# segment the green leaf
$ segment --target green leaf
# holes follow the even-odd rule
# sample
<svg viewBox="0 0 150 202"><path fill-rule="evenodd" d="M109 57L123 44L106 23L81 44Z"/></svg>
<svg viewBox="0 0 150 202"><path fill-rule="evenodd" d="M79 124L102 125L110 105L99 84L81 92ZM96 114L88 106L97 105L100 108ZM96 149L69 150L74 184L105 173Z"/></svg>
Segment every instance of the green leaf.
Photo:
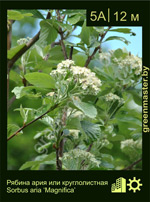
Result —
<svg viewBox="0 0 150 202"><path fill-rule="evenodd" d="M38 87L43 88L55 88L55 81L50 75L43 73L37 72L33 72L35 73L29 73L25 75L26 80L30 83Z"/></svg>
<svg viewBox="0 0 150 202"><path fill-rule="evenodd" d="M114 165L105 161L102 161L101 163L101 167L108 168L109 169L113 169L114 167Z"/></svg>
<svg viewBox="0 0 150 202"><path fill-rule="evenodd" d="M122 49L118 48L120 49L118 49L114 51L114 55L117 59L118 58L122 57L123 53Z"/></svg>
<svg viewBox="0 0 150 202"><path fill-rule="evenodd" d="M87 47L89 48L94 48L100 46L100 42L99 42L95 40L96 41L94 41L90 44L91 45Z"/></svg>
<svg viewBox="0 0 150 202"><path fill-rule="evenodd" d="M44 105L37 110L35 111L34 115L34 119L35 119L43 114L49 110L51 104L47 104L49 105ZM43 118L38 120L47 126L51 126L53 122L53 119L49 116L46 114L46 115L43 116L45 117L41 117Z"/></svg>
<svg viewBox="0 0 150 202"><path fill-rule="evenodd" d="M26 114L25 111L22 107L22 105L20 105L20 114L22 117L24 121L26 118ZM24 123L25 123L26 122L24 122Z"/></svg>
<svg viewBox="0 0 150 202"><path fill-rule="evenodd" d="M7 126L7 130L8 136L12 135L14 133L21 128L15 124L8 124ZM21 134L24 132L21 131L17 134Z"/></svg>
<svg viewBox="0 0 150 202"><path fill-rule="evenodd" d="M115 36L111 36L109 37L104 41L106 42L107 41L114 40L118 40L124 42L127 46L130 42L123 37Z"/></svg>
<svg viewBox="0 0 150 202"><path fill-rule="evenodd" d="M12 93L14 93L16 97L16 99L18 99L22 97L21 94L21 92L24 87L22 86L20 87L15 87L12 91Z"/></svg>
<svg viewBox="0 0 150 202"><path fill-rule="evenodd" d="M67 30L70 31L72 30L72 26L68 24L65 24L61 22L57 21L54 22L65 31Z"/></svg>
<svg viewBox="0 0 150 202"><path fill-rule="evenodd" d="M40 152L44 149L50 148L48 147L53 143L50 142L48 143L47 143L38 148L39 153Z"/></svg>
<svg viewBox="0 0 150 202"><path fill-rule="evenodd" d="M38 120L47 126L50 126L52 124L53 120L50 116L46 115L42 118L43 119ZM36 117L37 119L37 116Z"/></svg>
<svg viewBox="0 0 150 202"><path fill-rule="evenodd" d="M81 126L83 130L90 140L93 141L97 140L98 136L99 138L101 134L100 126L97 124L92 123L87 121L81 121Z"/></svg>
<svg viewBox="0 0 150 202"><path fill-rule="evenodd" d="M73 60L74 60L76 65L83 67L84 67L87 57L85 54L82 53L78 53L73 55Z"/></svg>
<svg viewBox="0 0 150 202"><path fill-rule="evenodd" d="M132 30L128 28L119 28L117 29L111 29L108 31L119 32L124 33L125 34L129 34L134 32L130 31Z"/></svg>
<svg viewBox="0 0 150 202"><path fill-rule="evenodd" d="M101 80L108 81L106 82L110 81L114 81L112 77L106 73L100 68L98 67L94 67L94 71L97 73Z"/></svg>
<svg viewBox="0 0 150 202"><path fill-rule="evenodd" d="M14 47L7 51L7 59L11 59L25 46L27 45L25 44L21 44L23 45L19 45L15 47Z"/></svg>
<svg viewBox="0 0 150 202"><path fill-rule="evenodd" d="M55 152L50 153L52 154L47 155L43 155L43 158L39 158L39 160L31 161L29 161L25 163L21 166L19 170L24 170L33 166L37 167L38 165L46 163L47 165L47 163L52 164L54 164L53 160L57 157L56 156Z"/></svg>
<svg viewBox="0 0 150 202"><path fill-rule="evenodd" d="M61 46L56 46L52 48L49 52L50 55L48 61L50 62L54 61L55 65L55 68L57 64L63 60L64 60L64 56ZM70 53L70 47L66 47L67 55L71 54ZM78 51L74 49L73 53L76 54Z"/></svg>
<svg viewBox="0 0 150 202"><path fill-rule="evenodd" d="M39 46L36 44L34 46L38 54L39 55L43 58L44 58L43 49ZM43 61L42 60L42 62L43 62Z"/></svg>
<svg viewBox="0 0 150 202"><path fill-rule="evenodd" d="M98 33L103 34L104 32L104 27L94 27L92 28L98 32Z"/></svg>
<svg viewBox="0 0 150 202"><path fill-rule="evenodd" d="M68 17L67 19L70 24L75 24L79 21L80 21L81 16L78 14L71 17Z"/></svg>
<svg viewBox="0 0 150 202"><path fill-rule="evenodd" d="M67 121L66 128L71 129L76 129L80 130L81 128L80 120L77 118L72 118L68 120Z"/></svg>
<svg viewBox="0 0 150 202"><path fill-rule="evenodd" d="M119 122L123 122L128 123L134 126L134 125L141 126L142 126L142 124L141 120L138 119L134 117L129 116L123 117L118 117L120 116L116 117L118 121Z"/></svg>
<svg viewBox="0 0 150 202"><path fill-rule="evenodd" d="M40 165L41 161L28 161L22 165L19 170L24 170L33 166L37 166Z"/></svg>
<svg viewBox="0 0 150 202"><path fill-rule="evenodd" d="M24 96L27 96L31 98L38 98L42 96L43 95L44 95L50 91L48 90L46 90L38 87L32 86L23 87L25 86L19 86L21 87L16 87L11 91L16 95L16 99L19 99Z"/></svg>
<svg viewBox="0 0 150 202"><path fill-rule="evenodd" d="M33 166L32 165L31 170L39 170L40 166L40 164L38 164Z"/></svg>
<svg viewBox="0 0 150 202"><path fill-rule="evenodd" d="M68 10L63 10L62 13L64 14L68 14L66 15L72 16L77 14L86 15L86 10L82 10L76 9L74 10L70 9L66 9Z"/></svg>
<svg viewBox="0 0 150 202"><path fill-rule="evenodd" d="M111 141L121 141L125 139L126 138L122 135L116 135L113 137L108 137L108 140Z"/></svg>
<svg viewBox="0 0 150 202"><path fill-rule="evenodd" d="M22 81L21 77L16 71L12 70L11 70L9 74L9 76L10 80L11 80L17 84L18 86L22 85Z"/></svg>
<svg viewBox="0 0 150 202"><path fill-rule="evenodd" d="M34 136L34 139L38 139L40 137L44 135L47 135L51 133L51 130L47 129L44 130L39 132Z"/></svg>
<svg viewBox="0 0 150 202"><path fill-rule="evenodd" d="M52 22L51 20L44 20L40 22L41 31L40 32L40 40L39 38L38 44L45 46L50 44L56 40L58 32L57 34L57 32L55 28L53 27Z"/></svg>
<svg viewBox="0 0 150 202"><path fill-rule="evenodd" d="M73 99L73 102L76 107L80 110L87 116L90 118L95 118L97 114L97 111L95 107L91 104L79 101Z"/></svg>
<svg viewBox="0 0 150 202"><path fill-rule="evenodd" d="M130 90L126 91L130 93L131 95L132 93L133 98L135 103L141 106L142 106L142 96L140 96L137 92L137 90Z"/></svg>
<svg viewBox="0 0 150 202"><path fill-rule="evenodd" d="M35 9L32 10L20 10L20 13L26 14L27 13L31 13L32 14L34 18L45 19L43 15L41 14L42 13Z"/></svg>
<svg viewBox="0 0 150 202"><path fill-rule="evenodd" d="M33 14L32 13L28 13L28 12L24 14L21 13L21 12L14 10L8 10L7 13L7 19L10 20L20 20L27 16L32 16Z"/></svg>
<svg viewBox="0 0 150 202"><path fill-rule="evenodd" d="M80 36L81 36L81 40L87 45L90 45L90 28L86 26L86 21L84 21L84 23L82 27L82 30Z"/></svg>

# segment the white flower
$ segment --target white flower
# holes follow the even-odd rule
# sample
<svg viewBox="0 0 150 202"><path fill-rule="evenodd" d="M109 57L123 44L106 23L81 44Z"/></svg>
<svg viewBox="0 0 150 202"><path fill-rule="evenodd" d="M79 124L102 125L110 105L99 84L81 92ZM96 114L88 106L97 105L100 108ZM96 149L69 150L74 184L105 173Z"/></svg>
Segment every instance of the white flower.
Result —
<svg viewBox="0 0 150 202"><path fill-rule="evenodd" d="M62 67L67 68L68 68L72 65L74 65L74 61L68 59L63 61L57 65L57 68L64 68Z"/></svg>
<svg viewBox="0 0 150 202"><path fill-rule="evenodd" d="M142 139L137 140L135 141L132 139L126 139L128 140L121 141L121 147L122 151L124 149L126 149L126 147L138 149L142 149Z"/></svg>
<svg viewBox="0 0 150 202"><path fill-rule="evenodd" d="M130 147L134 146L134 140L132 139L126 139L128 140L121 141L121 149L124 149L126 147Z"/></svg>
<svg viewBox="0 0 150 202"><path fill-rule="evenodd" d="M106 64L109 64L110 62L110 53L104 52L103 52L99 54L100 61Z"/></svg>
<svg viewBox="0 0 150 202"><path fill-rule="evenodd" d="M19 45L26 44L32 39L29 37L25 38L22 38L18 40L17 41L18 46Z"/></svg>
<svg viewBox="0 0 150 202"><path fill-rule="evenodd" d="M64 80L68 72L70 76L69 78L66 78L66 80L68 83L72 81L73 80L78 86L79 88L80 86L83 91L84 89L84 94L91 94L96 95L99 93L101 84L101 80L97 78L94 72L93 72L89 69L85 67L76 66L74 65L74 61L70 60L66 59L68 60L63 61L57 65L57 69L52 71L50 74L50 75L55 77L56 79L60 79L60 76L63 76Z"/></svg>
<svg viewBox="0 0 150 202"><path fill-rule="evenodd" d="M105 100L109 102L109 101L113 101L117 100L121 103L124 103L124 99L122 98L121 98L115 94L111 93L110 93L106 95L105 96Z"/></svg>
<svg viewBox="0 0 150 202"><path fill-rule="evenodd" d="M89 152L88 152L84 150L78 149L74 149L68 152L69 153L64 153L64 155L62 159L64 160L79 159L80 157L81 161L84 160L87 162L90 162L94 168L96 165L96 167L100 167L99 166L101 162L95 158L95 156Z"/></svg>
<svg viewBox="0 0 150 202"><path fill-rule="evenodd" d="M124 58L118 58L120 59L116 58L115 59L114 57L113 62L117 63L120 67L122 69L126 67L129 67L135 74L136 75L140 75L142 72L142 62L141 58L138 57L133 55L130 55L123 59Z"/></svg>

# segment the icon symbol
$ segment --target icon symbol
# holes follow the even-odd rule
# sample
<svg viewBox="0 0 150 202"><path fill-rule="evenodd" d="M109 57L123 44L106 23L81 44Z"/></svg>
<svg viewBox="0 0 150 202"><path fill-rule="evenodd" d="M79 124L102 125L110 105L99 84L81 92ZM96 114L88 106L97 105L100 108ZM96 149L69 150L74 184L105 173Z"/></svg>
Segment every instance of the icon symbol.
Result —
<svg viewBox="0 0 150 202"><path fill-rule="evenodd" d="M115 184L114 182L111 187L111 192L114 193L126 193L126 179L122 177L121 177L117 179Z"/></svg>
<svg viewBox="0 0 150 202"><path fill-rule="evenodd" d="M129 183L126 185L130 187L129 190L130 192L132 189L135 194L137 190L140 191L141 190L140 187L141 186L143 185L139 182L141 179L136 180L136 177L133 177L133 180L129 179L130 183ZM136 187L132 185L134 184L132 183L136 183Z"/></svg>

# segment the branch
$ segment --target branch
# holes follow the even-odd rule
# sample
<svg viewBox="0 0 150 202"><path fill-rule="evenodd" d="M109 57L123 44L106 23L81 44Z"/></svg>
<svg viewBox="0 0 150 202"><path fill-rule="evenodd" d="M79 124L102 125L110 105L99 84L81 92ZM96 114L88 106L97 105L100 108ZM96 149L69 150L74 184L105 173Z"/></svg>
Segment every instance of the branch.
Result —
<svg viewBox="0 0 150 202"><path fill-rule="evenodd" d="M43 116L52 111L57 107L59 106L59 104L55 104L57 105L52 106L49 110L40 116L28 123L29 124L24 125L13 134L9 137L7 138L7 142L8 141L14 137L21 131L28 126L40 119L44 117Z"/></svg>
<svg viewBox="0 0 150 202"><path fill-rule="evenodd" d="M7 66L9 70L9 72L15 62L27 51L30 47L34 45L37 40L38 40L40 35L40 31L25 45L27 46L25 46L18 52L17 53L11 60L8 60L7 65ZM51 16L50 12L48 12L46 19L49 19Z"/></svg>
<svg viewBox="0 0 150 202"><path fill-rule="evenodd" d="M67 53L65 45L63 41L64 39L64 35L63 37L64 32L63 32L61 27L59 27L59 29L58 33L59 33L61 38L60 43L62 47L62 49L64 56L65 59L68 59ZM61 22L61 19L59 10L56 11L57 15L57 20Z"/></svg>
<svg viewBox="0 0 150 202"><path fill-rule="evenodd" d="M51 48L52 48L57 45L60 45L60 41L56 42L54 42L51 44Z"/></svg>
<svg viewBox="0 0 150 202"><path fill-rule="evenodd" d="M93 143L91 143L87 149L86 152L90 152L91 149L93 145ZM81 168L84 164L85 160L82 160L81 164Z"/></svg>
<svg viewBox="0 0 150 202"><path fill-rule="evenodd" d="M143 160L142 159L142 158L139 159L127 167L122 170L129 170L133 168L133 166L134 166Z"/></svg>
<svg viewBox="0 0 150 202"><path fill-rule="evenodd" d="M89 152L90 152L91 149L93 145L93 143L91 143L86 151Z"/></svg>
<svg viewBox="0 0 150 202"><path fill-rule="evenodd" d="M73 50L73 46L71 46L69 59L72 60Z"/></svg>
<svg viewBox="0 0 150 202"><path fill-rule="evenodd" d="M56 169L58 170L62 170L62 163L59 158L59 148L56 148Z"/></svg>
<svg viewBox="0 0 150 202"><path fill-rule="evenodd" d="M92 59L93 59L94 56L99 49L101 49L101 44L105 36L109 30L110 30L111 26L109 26L105 33L101 35L100 44L100 46L98 46L94 49L93 53L89 56L88 57L85 63L85 67L87 67Z"/></svg>
<svg viewBox="0 0 150 202"><path fill-rule="evenodd" d="M61 33L61 38L60 42L62 47L62 49L64 56L65 59L68 59L67 53L64 43L62 39L62 35Z"/></svg>

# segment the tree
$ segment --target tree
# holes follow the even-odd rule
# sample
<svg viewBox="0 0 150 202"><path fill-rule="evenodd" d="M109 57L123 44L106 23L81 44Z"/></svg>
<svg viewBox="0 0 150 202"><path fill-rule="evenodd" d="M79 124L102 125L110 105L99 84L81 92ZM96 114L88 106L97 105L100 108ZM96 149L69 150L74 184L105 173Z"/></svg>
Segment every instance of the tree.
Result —
<svg viewBox="0 0 150 202"><path fill-rule="evenodd" d="M35 123L39 123L40 132L35 128L36 133L33 139L37 141L34 147L38 155L34 160L28 161L22 165L20 169L29 169L36 170L40 169L75 170L87 170L94 169L98 170L121 169L140 169L141 155L142 151L141 112L141 81L142 63L140 58L131 54L125 49L119 49L106 52L102 51L102 43L111 40L120 40L126 44L130 43L125 38L115 36L107 37L108 32L112 33L117 32L129 34L133 34L131 29L125 28L114 29L113 27L86 27L86 21L85 10L48 10L46 18L37 10L8 10L8 45L7 43L8 52L7 56L8 60L7 96L8 98L8 113L15 111L19 111L22 119L22 123L20 128L20 121L8 120L8 141L15 140L17 135L22 134L18 139L21 139L26 128L33 128ZM18 45L11 48L11 34L14 21L23 19L24 18L40 18L40 31L32 38L17 39ZM80 42L76 43L68 39L73 36L79 38ZM74 29L81 28L80 34L74 36ZM30 107L30 101L39 105L34 107ZM12 80L14 85L9 85ZM16 103L18 107L12 107ZM28 137L32 143L32 138ZM137 108L133 107L136 103Z"/></svg>

